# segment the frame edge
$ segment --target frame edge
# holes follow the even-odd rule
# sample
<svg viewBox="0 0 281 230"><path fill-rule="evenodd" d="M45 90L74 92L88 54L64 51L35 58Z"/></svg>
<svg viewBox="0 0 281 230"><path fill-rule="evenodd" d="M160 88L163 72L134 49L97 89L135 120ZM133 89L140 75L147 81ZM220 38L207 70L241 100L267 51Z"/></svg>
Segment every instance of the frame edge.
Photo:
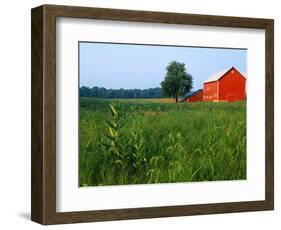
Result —
<svg viewBox="0 0 281 230"><path fill-rule="evenodd" d="M40 6L31 10L31 220L40 223L44 223L44 208L43 195L44 191L43 184L43 36L43 8L44 7Z"/></svg>
<svg viewBox="0 0 281 230"><path fill-rule="evenodd" d="M266 169L266 200L267 205L270 210L274 210L274 19L270 20L267 20L266 33L265 32L266 48L265 58L266 60L265 85L266 99L265 97L266 117L265 126L266 130L265 137Z"/></svg>

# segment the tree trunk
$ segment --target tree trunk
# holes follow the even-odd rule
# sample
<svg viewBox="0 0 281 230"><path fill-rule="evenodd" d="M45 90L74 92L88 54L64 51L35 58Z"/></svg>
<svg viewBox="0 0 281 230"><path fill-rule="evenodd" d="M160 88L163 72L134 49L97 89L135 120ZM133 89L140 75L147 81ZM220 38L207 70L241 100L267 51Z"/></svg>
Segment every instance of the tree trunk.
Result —
<svg viewBox="0 0 281 230"><path fill-rule="evenodd" d="M178 101L178 97L176 97L176 104Z"/></svg>

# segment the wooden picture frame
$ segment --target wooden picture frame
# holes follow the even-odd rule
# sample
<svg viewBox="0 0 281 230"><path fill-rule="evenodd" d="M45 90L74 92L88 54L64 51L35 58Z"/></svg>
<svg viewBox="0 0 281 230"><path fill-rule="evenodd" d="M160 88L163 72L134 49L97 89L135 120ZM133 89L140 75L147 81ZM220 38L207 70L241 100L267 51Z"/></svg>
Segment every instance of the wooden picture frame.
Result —
<svg viewBox="0 0 281 230"><path fill-rule="evenodd" d="M32 9L32 123L32 156L31 161L32 165L31 210L31 220L43 224L57 224L83 222L118 220L163 217L207 214L270 210L274 210L274 72L274 20L266 19L231 17L187 14L123 10L68 6L45 5ZM162 23L192 25L264 29L266 38L265 64L266 68L266 92L265 107L266 111L265 158L265 201L237 202L172 206L118 209L94 211L56 212L56 21L56 17L66 17L92 19L117 20L135 22Z"/></svg>

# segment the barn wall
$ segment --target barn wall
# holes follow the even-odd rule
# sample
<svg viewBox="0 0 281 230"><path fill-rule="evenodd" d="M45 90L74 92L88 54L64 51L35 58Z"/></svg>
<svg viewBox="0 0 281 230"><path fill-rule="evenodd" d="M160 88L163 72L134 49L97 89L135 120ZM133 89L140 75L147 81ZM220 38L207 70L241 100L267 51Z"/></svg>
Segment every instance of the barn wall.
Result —
<svg viewBox="0 0 281 230"><path fill-rule="evenodd" d="M210 82L204 83L203 94L203 101L214 101L218 100L218 96L217 93L218 89L218 85L216 81L212 82Z"/></svg>
<svg viewBox="0 0 281 230"><path fill-rule="evenodd" d="M245 100L245 90L246 82L245 78L236 70L234 69L230 71L224 76L224 77L219 80L219 100L222 101L231 101L229 102L240 100Z"/></svg>
<svg viewBox="0 0 281 230"><path fill-rule="evenodd" d="M203 97L203 91L200 91L196 93L189 98L189 102L195 102L202 101Z"/></svg>

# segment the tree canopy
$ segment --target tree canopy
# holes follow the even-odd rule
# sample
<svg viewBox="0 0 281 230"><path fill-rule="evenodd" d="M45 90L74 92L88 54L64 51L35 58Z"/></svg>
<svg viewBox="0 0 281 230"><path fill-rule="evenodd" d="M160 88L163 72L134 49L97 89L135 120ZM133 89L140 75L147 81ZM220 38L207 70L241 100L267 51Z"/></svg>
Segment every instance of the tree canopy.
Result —
<svg viewBox="0 0 281 230"><path fill-rule="evenodd" d="M176 99L176 102L178 102L178 97L183 96L191 90L193 85L193 80L192 75L186 72L185 64L176 61L172 61L166 68L167 72L165 78L161 83L163 94L166 96L172 97Z"/></svg>

